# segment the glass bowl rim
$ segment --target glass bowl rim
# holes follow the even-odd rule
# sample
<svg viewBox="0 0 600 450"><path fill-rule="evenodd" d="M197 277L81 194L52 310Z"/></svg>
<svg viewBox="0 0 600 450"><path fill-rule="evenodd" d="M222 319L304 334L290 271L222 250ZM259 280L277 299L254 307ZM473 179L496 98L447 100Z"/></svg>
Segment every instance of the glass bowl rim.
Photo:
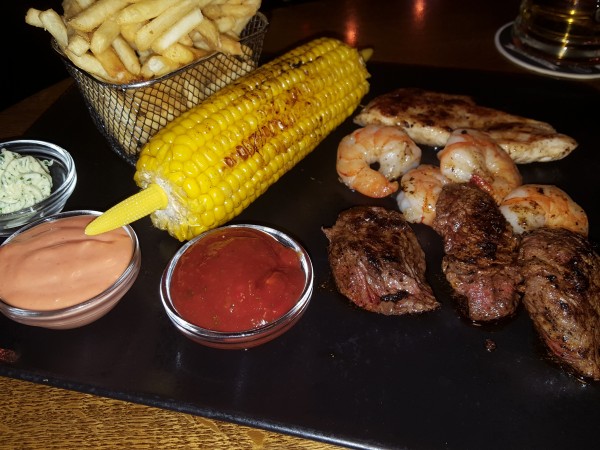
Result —
<svg viewBox="0 0 600 450"><path fill-rule="evenodd" d="M222 344L230 343L233 345L262 338L276 332L299 316L309 305L313 290L314 282L314 270L309 254L299 242L288 234L271 227L253 224L231 224L206 231L195 237L180 248L170 260L161 277L160 290L160 297L167 314L177 327L194 338ZM233 228L248 228L260 231L272 237L285 246L295 250L299 257L305 279L304 287L295 304L284 314L272 321L251 329L240 331L217 331L195 325L184 319L177 311L172 303L169 290L172 274L181 256L198 241L210 234Z"/></svg>
<svg viewBox="0 0 600 450"><path fill-rule="evenodd" d="M25 155L36 152L44 153L44 157L60 161L66 170L65 177L62 183L53 190L49 196L31 206L15 211L8 213L0 213L0 221L5 222L17 219L25 213L32 213L41 212L64 199L72 193L75 187L77 180L77 173L74 159L68 151L59 145L46 141L31 139L18 139L7 141L0 141L0 149L4 149ZM27 148L28 152L21 150L15 150L16 145L27 146L32 146ZM0 231L8 231L13 230L13 228L7 228ZM18 231L19 227L15 227L14 230Z"/></svg>
<svg viewBox="0 0 600 450"><path fill-rule="evenodd" d="M138 236L130 225L123 226L132 242L132 255L127 267L115 282L102 292L80 303L70 306L57 309L45 310L33 310L16 307L9 304L0 297L0 308L7 313L16 317L35 319L39 319L52 318L53 316L72 315L84 311L105 300L110 300L113 294L120 292L120 288L126 284L140 269L141 251ZM64 211L48 216L43 217L20 228L9 236L0 246L4 246L19 235L43 223L55 221L67 217L91 215L98 216L103 213L93 210L74 210L70 211Z"/></svg>

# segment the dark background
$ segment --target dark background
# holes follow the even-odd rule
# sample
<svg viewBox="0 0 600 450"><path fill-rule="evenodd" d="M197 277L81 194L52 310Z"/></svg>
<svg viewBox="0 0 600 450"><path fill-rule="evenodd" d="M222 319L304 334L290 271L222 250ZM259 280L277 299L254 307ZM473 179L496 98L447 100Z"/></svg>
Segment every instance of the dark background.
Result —
<svg viewBox="0 0 600 450"><path fill-rule="evenodd" d="M0 109L4 109L36 92L61 80L68 76L60 60L54 55L50 45L50 34L44 30L25 24L25 15L28 7L34 7L42 10L52 8L62 14L61 0L12 0L2 3L4 20L0 28L2 47L3 61L1 73L2 81L2 94L0 98Z"/></svg>

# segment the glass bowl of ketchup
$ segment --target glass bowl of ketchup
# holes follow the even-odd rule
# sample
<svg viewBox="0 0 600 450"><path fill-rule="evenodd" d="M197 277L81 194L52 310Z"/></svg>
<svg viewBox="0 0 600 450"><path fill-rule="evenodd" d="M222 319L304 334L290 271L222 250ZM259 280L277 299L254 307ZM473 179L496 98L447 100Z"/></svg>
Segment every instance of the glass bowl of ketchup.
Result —
<svg viewBox="0 0 600 450"><path fill-rule="evenodd" d="M95 236L87 236L84 231L87 224L102 213L88 210L79 210L58 213L38 220L21 228L0 245L0 312L12 320L27 325L53 329L68 329L84 326L102 317L114 308L136 280L141 266L141 253L137 236L131 227L127 226Z"/></svg>
<svg viewBox="0 0 600 450"><path fill-rule="evenodd" d="M210 347L225 349L245 349L266 343L286 332L298 321L308 307L312 295L314 279L313 268L309 255L299 243L281 231L258 225L243 224L220 227L203 233L182 246L170 261L163 274L160 287L161 299L168 317L181 333L195 342Z"/></svg>

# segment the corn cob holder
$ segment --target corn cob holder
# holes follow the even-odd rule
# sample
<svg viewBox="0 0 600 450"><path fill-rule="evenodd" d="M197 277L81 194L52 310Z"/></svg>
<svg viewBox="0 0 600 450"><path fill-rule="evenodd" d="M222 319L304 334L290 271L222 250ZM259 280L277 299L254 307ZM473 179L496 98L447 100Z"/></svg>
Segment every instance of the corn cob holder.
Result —
<svg viewBox="0 0 600 450"><path fill-rule="evenodd" d="M351 115L369 89L365 56L340 41L330 38L319 38L295 49L247 74L172 121L151 138L141 151L136 166L134 180L142 190L108 210L88 225L85 233L92 235L109 231L149 215L155 227L166 231L181 241L188 240L203 232L221 225L238 215L270 186L315 148L325 137Z"/></svg>

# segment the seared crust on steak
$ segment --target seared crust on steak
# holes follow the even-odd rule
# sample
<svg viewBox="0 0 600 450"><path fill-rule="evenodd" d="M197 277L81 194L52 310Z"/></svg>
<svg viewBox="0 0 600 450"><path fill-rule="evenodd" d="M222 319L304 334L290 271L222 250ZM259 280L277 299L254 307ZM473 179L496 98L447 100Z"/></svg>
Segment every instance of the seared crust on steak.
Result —
<svg viewBox="0 0 600 450"><path fill-rule="evenodd" d="M477 105L471 97L463 95L456 95L434 92L416 88L401 88L375 98L367 104L355 118L354 122L364 127L368 124L381 124L401 127L416 143L436 147L444 146L453 130L464 128L476 129L486 133L506 151L516 163L525 163L558 160L570 154L578 145L574 139L558 132L548 123L513 115L502 111Z"/></svg>
<svg viewBox="0 0 600 450"><path fill-rule="evenodd" d="M600 258L585 237L566 229L550 228L539 228L523 235L519 251L521 265L525 279L523 286L523 301L537 331L548 349L557 360L577 375L587 379L600 380Z"/></svg>
<svg viewBox="0 0 600 450"><path fill-rule="evenodd" d="M345 296L361 308L386 315L395 315L425 312L435 310L440 306L425 278L426 265L424 253L417 240L416 236L400 212L379 207L358 206L342 212L334 225L330 228L322 228L329 241L328 257L337 288Z"/></svg>
<svg viewBox="0 0 600 450"><path fill-rule="evenodd" d="M442 269L454 292L455 299L458 303L460 312L466 317L475 322L486 322L495 321L511 316L516 312L520 299L520 295L517 288L522 279L516 263L518 241L494 200L490 195L471 184L451 183L443 187L436 204L436 216L431 227L443 238L445 255L443 259Z"/></svg>

